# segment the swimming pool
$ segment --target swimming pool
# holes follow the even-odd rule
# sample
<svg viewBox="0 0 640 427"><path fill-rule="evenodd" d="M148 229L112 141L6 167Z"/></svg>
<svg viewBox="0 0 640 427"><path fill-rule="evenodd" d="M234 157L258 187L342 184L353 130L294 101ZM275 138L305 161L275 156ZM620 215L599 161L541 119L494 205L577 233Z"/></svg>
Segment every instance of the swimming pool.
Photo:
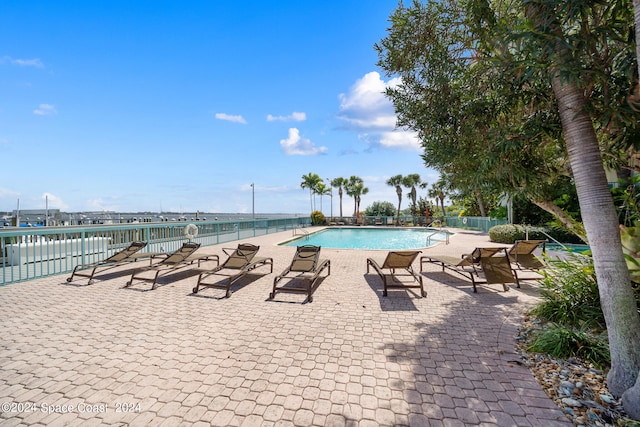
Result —
<svg viewBox="0 0 640 427"><path fill-rule="evenodd" d="M281 244L287 246L312 245L335 249L395 250L419 249L434 245L440 241L445 241L449 233L445 231L427 228L357 228L341 227L327 229L291 240Z"/></svg>
<svg viewBox="0 0 640 427"><path fill-rule="evenodd" d="M589 245L581 244L563 244L562 246L556 243L546 243L546 249L552 251L570 252L581 253L590 250Z"/></svg>

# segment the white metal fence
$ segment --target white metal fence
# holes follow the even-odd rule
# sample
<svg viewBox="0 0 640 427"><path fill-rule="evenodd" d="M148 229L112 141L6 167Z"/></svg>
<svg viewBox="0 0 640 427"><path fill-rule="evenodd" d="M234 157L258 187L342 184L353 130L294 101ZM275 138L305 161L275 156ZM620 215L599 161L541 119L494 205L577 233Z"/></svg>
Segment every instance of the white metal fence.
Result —
<svg viewBox="0 0 640 427"><path fill-rule="evenodd" d="M142 251L155 252L173 252L188 240L184 233L187 222L162 222L160 223L137 223L110 225L51 227L8 228L0 230L0 286L3 285L72 271L77 264L87 264L105 259L134 241L144 241L149 243ZM199 221L194 223L198 229L197 236L191 240L205 246L243 239L307 226L311 223L308 217L285 218L229 221Z"/></svg>

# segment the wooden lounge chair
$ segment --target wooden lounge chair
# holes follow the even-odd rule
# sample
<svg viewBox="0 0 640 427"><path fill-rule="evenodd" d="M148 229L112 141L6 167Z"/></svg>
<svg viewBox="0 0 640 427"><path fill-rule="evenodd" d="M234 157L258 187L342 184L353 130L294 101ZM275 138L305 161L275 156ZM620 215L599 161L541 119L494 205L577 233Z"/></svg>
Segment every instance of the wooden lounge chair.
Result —
<svg viewBox="0 0 640 427"><path fill-rule="evenodd" d="M142 282L152 282L151 290L156 289L156 282L161 273L168 273L192 264L198 260L198 267L202 261L215 261L219 264L219 257L215 255L194 256L194 252L200 247L200 243L193 243L189 242L183 244L181 248L169 255L161 261L151 266L139 269L133 272L130 280L126 283L125 287L131 286L136 279ZM145 275L146 272L153 272L149 277Z"/></svg>
<svg viewBox="0 0 640 427"><path fill-rule="evenodd" d="M544 268L545 265L533 252L542 245L542 252L545 252L546 246L546 241L542 240L517 240L512 247L507 251L511 262L515 264L517 268L528 270L538 270Z"/></svg>
<svg viewBox="0 0 640 427"><path fill-rule="evenodd" d="M330 275L330 261L326 259L323 260L319 259L321 246L305 245L297 247L296 252L290 265L279 275L274 278L273 289L269 295L269 299L273 299L277 291L307 293L307 299L309 303L313 301L312 295L316 288L317 281L322 271L327 268L327 276ZM291 285L296 281L302 281L305 287L296 287ZM278 287L277 283L284 279L288 279L287 285Z"/></svg>
<svg viewBox="0 0 640 427"><path fill-rule="evenodd" d="M477 284L486 283L484 284L502 283L505 291L509 289L502 280L504 280L491 272L495 269L503 269L505 261L509 265L509 261L506 255L506 249L502 247L491 247L487 248L477 248L470 254L463 255L459 258L448 256L425 256L421 257L421 272L424 271L424 265L430 263L442 266L442 271L448 270L458 274L471 281L474 293L477 293ZM480 273L484 271L485 264L490 271L488 279L486 275L484 280L480 277ZM493 261L486 261L493 258L503 258L503 260L497 262L497 266L494 266ZM506 283L517 283L510 267L509 268L514 281ZM496 256L501 253L505 256Z"/></svg>
<svg viewBox="0 0 640 427"><path fill-rule="evenodd" d="M423 285L422 276L413 271L412 264L421 251L390 251L387 255L381 267L373 258L367 258L367 273L369 273L369 266L373 267L378 274L382 278L384 286L383 296L388 296L388 289L395 288L401 289L412 288L420 288L420 297L426 297L426 293ZM410 277L415 280L417 284L408 283L399 279L403 277ZM402 273L395 270L404 270Z"/></svg>
<svg viewBox="0 0 640 427"><path fill-rule="evenodd" d="M197 285L193 289L193 293L197 294L201 287L211 287L226 290L226 298L230 297L230 286L237 280L256 268L263 265L270 265L270 272L273 272L273 258L255 257L259 249L259 246L247 243L240 243L236 249L226 248L222 250L228 255L228 259L222 264L210 271L203 272L199 275ZM210 276L223 276L227 279L219 279L214 282L204 282Z"/></svg>
<svg viewBox="0 0 640 427"><path fill-rule="evenodd" d="M150 264L155 256L164 255L160 252L138 252L147 246L147 242L134 241L127 247L117 252L104 260L92 263L84 264L78 264L74 269L70 277L65 280L68 282L72 282L76 276L88 278L88 286L94 283L93 279L98 269L104 270L112 268L131 262L135 262L146 258L150 258Z"/></svg>

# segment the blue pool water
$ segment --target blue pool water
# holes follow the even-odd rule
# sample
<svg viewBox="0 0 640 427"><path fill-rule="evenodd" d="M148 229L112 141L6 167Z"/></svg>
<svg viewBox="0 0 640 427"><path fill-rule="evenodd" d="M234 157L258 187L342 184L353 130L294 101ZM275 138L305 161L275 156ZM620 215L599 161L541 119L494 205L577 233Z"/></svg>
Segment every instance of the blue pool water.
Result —
<svg viewBox="0 0 640 427"><path fill-rule="evenodd" d="M583 244L564 244L564 249L561 245L554 243L546 243L546 250L558 251L562 251L566 252L567 251L579 253L590 250L590 246Z"/></svg>
<svg viewBox="0 0 640 427"><path fill-rule="evenodd" d="M324 248L345 249L391 250L419 249L434 245L446 239L447 232L428 228L421 229L399 228L356 228L340 227L327 229L283 243L287 246L310 245L320 246ZM428 235L430 242L427 244Z"/></svg>

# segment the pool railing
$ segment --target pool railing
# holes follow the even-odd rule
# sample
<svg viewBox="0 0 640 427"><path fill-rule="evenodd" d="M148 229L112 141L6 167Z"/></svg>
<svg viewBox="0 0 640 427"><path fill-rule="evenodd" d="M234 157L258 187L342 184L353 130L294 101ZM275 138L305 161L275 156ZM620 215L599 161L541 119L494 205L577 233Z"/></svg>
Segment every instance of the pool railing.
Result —
<svg viewBox="0 0 640 427"><path fill-rule="evenodd" d="M444 239L445 244L447 245L450 243L449 240L450 233L449 232L445 230L444 232L442 231L435 231L431 233L426 236L426 247L428 247L432 246L433 242L432 242L432 238L436 236L441 236L444 234L445 238ZM436 242L440 242L444 240L438 239L433 239Z"/></svg>
<svg viewBox="0 0 640 427"><path fill-rule="evenodd" d="M144 222L109 225L88 225L49 227L20 227L4 228L0 230L0 286L23 281L71 272L77 264L86 264L101 261L127 246L134 241L144 241L148 243L143 252L173 252L190 239L185 236L185 227L191 222ZM291 217L267 219L219 221L197 221L198 234L190 240L203 246L207 246L233 241L309 226L311 221L309 217Z"/></svg>

